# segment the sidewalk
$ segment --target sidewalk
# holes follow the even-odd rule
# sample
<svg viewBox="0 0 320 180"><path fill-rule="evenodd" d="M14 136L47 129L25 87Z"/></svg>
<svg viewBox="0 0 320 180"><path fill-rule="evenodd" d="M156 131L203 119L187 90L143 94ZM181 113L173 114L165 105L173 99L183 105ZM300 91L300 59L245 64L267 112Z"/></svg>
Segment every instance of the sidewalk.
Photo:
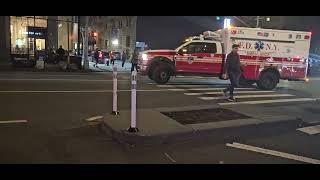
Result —
<svg viewBox="0 0 320 180"><path fill-rule="evenodd" d="M98 64L96 68L95 66L94 68L95 62L90 61L89 63L89 67L91 71L98 72L112 72L113 70L113 66L110 62L109 65L108 67L106 64ZM122 61L116 60L114 66L115 66L117 67L117 71L120 72L130 72L131 70L131 62L129 62L129 60L125 62L124 67L122 67Z"/></svg>
<svg viewBox="0 0 320 180"><path fill-rule="evenodd" d="M280 110L275 112L274 108L263 108L254 106L232 107L223 109L247 116L247 117L238 118L236 117L223 120L218 120L214 118L216 114L205 115L197 118L191 117L187 114L194 113L197 111L221 109L221 107L217 105L210 105L206 106L195 106L185 107L167 108L145 109L137 109L137 127L139 128L139 132L135 133L130 133L126 130L130 127L130 117L131 113L130 110L120 111L120 116L115 116L108 114L104 116L101 126L102 129L105 133L110 135L121 143L133 145L151 145L169 143L174 142L172 143L188 140L216 132L218 130L222 130L226 128L249 127L255 127L258 125L264 125L276 123L291 123L298 124L302 121L295 115L288 116L285 112ZM196 121L199 119L209 119L211 122L199 121L196 123L191 122L185 124L173 117L168 117L167 113L180 114L180 118L190 121ZM181 114L185 114L182 118Z"/></svg>

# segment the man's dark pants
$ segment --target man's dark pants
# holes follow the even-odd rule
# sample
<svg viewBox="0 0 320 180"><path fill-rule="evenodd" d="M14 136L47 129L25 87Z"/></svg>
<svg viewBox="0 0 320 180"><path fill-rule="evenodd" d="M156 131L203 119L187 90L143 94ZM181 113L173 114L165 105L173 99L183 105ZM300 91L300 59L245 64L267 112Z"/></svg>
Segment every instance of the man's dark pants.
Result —
<svg viewBox="0 0 320 180"><path fill-rule="evenodd" d="M239 83L240 73L236 73L230 72L232 73L228 73L228 76L230 80L230 84L225 90L224 88L224 92L228 92L229 90L230 94L230 98L233 98L234 94L234 89L235 87L239 87Z"/></svg>

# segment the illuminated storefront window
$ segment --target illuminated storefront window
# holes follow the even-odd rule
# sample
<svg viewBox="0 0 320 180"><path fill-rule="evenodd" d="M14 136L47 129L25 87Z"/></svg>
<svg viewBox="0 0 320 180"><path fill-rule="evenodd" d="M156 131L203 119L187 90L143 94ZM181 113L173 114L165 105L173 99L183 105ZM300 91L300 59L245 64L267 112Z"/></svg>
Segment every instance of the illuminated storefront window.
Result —
<svg viewBox="0 0 320 180"><path fill-rule="evenodd" d="M61 44L65 50L69 50L71 56L77 52L78 38L78 19L74 16L10 16L11 51L11 55L24 55L28 59L35 59L37 53L50 49L56 50Z"/></svg>

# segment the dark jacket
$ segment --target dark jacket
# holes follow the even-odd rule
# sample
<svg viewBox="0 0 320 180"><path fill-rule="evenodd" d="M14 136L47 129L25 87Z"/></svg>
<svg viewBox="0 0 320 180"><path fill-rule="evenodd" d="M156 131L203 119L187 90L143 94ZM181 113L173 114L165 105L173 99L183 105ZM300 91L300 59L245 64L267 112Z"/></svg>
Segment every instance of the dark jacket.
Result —
<svg viewBox="0 0 320 180"><path fill-rule="evenodd" d="M139 64L138 63L139 52L135 50L132 56L131 63L135 64Z"/></svg>
<svg viewBox="0 0 320 180"><path fill-rule="evenodd" d="M122 60L123 61L124 61L128 58L126 53L123 53L121 58Z"/></svg>
<svg viewBox="0 0 320 180"><path fill-rule="evenodd" d="M98 62L99 58L99 51L95 51L94 56L95 60L97 60Z"/></svg>
<svg viewBox="0 0 320 180"><path fill-rule="evenodd" d="M65 54L65 50L62 48L58 48L60 49L57 49L56 53L60 56L64 56Z"/></svg>
<svg viewBox="0 0 320 180"><path fill-rule="evenodd" d="M228 73L239 74L241 73L241 68L240 57L238 53L235 53L231 52L231 53L227 55L226 63L225 65L224 72L230 74Z"/></svg>

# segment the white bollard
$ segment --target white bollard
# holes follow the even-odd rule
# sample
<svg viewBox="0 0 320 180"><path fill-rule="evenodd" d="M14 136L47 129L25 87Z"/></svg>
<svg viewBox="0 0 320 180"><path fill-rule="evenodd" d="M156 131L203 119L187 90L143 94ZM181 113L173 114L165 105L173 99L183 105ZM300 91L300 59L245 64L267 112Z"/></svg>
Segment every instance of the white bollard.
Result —
<svg viewBox="0 0 320 180"><path fill-rule="evenodd" d="M136 116L137 118L136 111L136 95L137 79L137 72L135 69L133 72L132 70L131 81L132 85L131 86L131 121L130 128L127 130L130 132L137 132L139 131L136 124Z"/></svg>
<svg viewBox="0 0 320 180"><path fill-rule="evenodd" d="M112 114L114 115L118 115L119 113L117 109L117 68L115 65L113 68L113 107Z"/></svg>

